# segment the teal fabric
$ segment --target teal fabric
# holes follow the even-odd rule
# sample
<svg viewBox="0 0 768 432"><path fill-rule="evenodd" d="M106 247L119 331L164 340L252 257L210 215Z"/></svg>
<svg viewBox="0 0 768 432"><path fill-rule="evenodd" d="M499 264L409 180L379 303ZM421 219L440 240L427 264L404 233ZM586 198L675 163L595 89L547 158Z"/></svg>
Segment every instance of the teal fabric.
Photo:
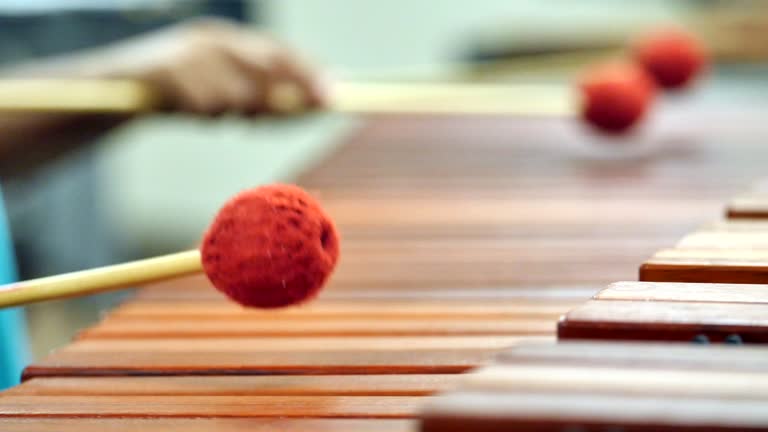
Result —
<svg viewBox="0 0 768 432"><path fill-rule="evenodd" d="M22 370L29 358L24 311L20 308L0 310L0 388L6 388L18 383ZM16 279L15 263L12 253L10 238L0 190L0 284L12 282Z"/></svg>

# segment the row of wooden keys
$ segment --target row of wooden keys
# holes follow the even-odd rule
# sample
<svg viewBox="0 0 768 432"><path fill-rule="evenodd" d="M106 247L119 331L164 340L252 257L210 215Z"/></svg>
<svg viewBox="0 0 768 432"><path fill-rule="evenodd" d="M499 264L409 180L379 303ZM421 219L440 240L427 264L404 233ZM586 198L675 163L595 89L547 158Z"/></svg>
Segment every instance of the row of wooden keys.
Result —
<svg viewBox="0 0 768 432"><path fill-rule="evenodd" d="M768 343L768 228L768 184L761 184L730 202L726 219L709 224L684 237L673 248L660 251L640 266L639 282L620 282L609 285L584 304L568 312L558 323L558 343L522 343L500 354L492 363L465 376L457 390L439 397L429 404L421 421L425 432L470 431L681 431L768 430L768 347L759 344Z"/></svg>
<svg viewBox="0 0 768 432"><path fill-rule="evenodd" d="M635 241L648 231L616 239L625 218L635 216L625 224L651 226L672 216L660 210L644 220L634 211L647 203L611 215L609 230L594 242L594 232L559 239L594 223L588 210L577 212L579 224L564 225L562 218L542 219L552 208L537 205L515 224L509 219L532 200L511 201L504 195L478 200L486 206L469 214L446 212L440 198L418 201L420 214L396 193L397 214L386 214L364 186L331 204L346 231L348 253L331 287L317 300L302 307L276 311L246 310L221 297L203 277L180 278L145 287L95 325L80 332L73 343L57 350L25 369L24 383L0 394L0 432L184 431L259 432L572 431L768 431L768 374L768 348L751 342L766 340L768 318L759 315L768 308L768 285L757 285L768 265L761 240L768 231L768 193L760 187L731 203L728 219L708 225L643 264L640 282L615 283L584 304L583 299L593 293L593 282L569 288L557 284L621 274L643 256L623 255L614 245L623 238ZM419 176L425 163L413 157L412 148L445 150L446 143L396 146L383 131L387 141L360 141L367 151L385 148L416 161ZM329 176L348 176L370 155L348 146L340 164L326 167ZM504 281L519 280L514 288L485 288L489 275ZM542 230L534 236L503 237L503 229L533 229ZM462 233L461 248L451 247L458 241L444 235L446 231ZM558 207L563 215L585 204L579 202ZM559 323L557 344L552 336L559 315L570 310ZM534 248L546 231L552 238ZM455 197L461 190L437 189ZM463 193L474 197L477 191L467 186ZM566 241L566 247L552 248L552 243ZM389 160L400 171L405 166Z"/></svg>

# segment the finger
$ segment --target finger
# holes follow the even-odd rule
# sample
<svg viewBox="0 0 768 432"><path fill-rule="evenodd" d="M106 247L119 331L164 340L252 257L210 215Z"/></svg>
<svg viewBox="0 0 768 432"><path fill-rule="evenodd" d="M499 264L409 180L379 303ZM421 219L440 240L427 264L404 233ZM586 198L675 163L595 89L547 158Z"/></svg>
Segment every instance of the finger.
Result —
<svg viewBox="0 0 768 432"><path fill-rule="evenodd" d="M218 103L223 111L248 112L259 109L263 104L263 87L263 83L243 71L241 67L235 62L227 52L220 47L205 55L205 61L204 69L206 76L205 85L209 85L216 98Z"/></svg>
<svg viewBox="0 0 768 432"><path fill-rule="evenodd" d="M304 64L288 51L270 41L255 37L250 34L232 41L231 52L241 66L256 76L264 76L270 88L276 83L283 83L292 82L299 89L305 105L313 107L322 106L327 99L323 84L316 75L313 70Z"/></svg>
<svg viewBox="0 0 768 432"><path fill-rule="evenodd" d="M305 90L302 89L292 80L279 79L275 81L269 81L266 100L266 105L270 112L281 114L293 114L302 112L307 110L308 106L307 98L305 94Z"/></svg>
<svg viewBox="0 0 768 432"><path fill-rule="evenodd" d="M201 98L192 86L186 84L189 80L184 76L184 72L179 69L177 65L167 65L150 73L147 79L151 86L161 95L162 105L163 109L171 111L179 110L182 111L197 112L202 110L203 102Z"/></svg>
<svg viewBox="0 0 768 432"><path fill-rule="evenodd" d="M177 110L199 114L213 114L219 109L219 105L216 101L216 95L210 85L205 84L206 73L200 69L194 67L194 63L185 61L170 66L162 70L159 84L164 88L167 95L170 108Z"/></svg>
<svg viewBox="0 0 768 432"><path fill-rule="evenodd" d="M290 45L271 34L244 30L241 26L240 31L242 39L248 40L249 45L265 47L260 49L271 53L265 63L271 66L276 63L277 72L285 71L290 77L297 78L301 82L307 82L309 90L308 94L320 102L328 102L331 94L331 81L325 72L299 53Z"/></svg>
<svg viewBox="0 0 768 432"><path fill-rule="evenodd" d="M270 70L271 74L279 79L289 80L294 82L303 91L310 106L315 107L327 106L329 97L328 87L323 75L315 68L307 62L290 51L284 50L276 53L272 60Z"/></svg>
<svg viewBox="0 0 768 432"><path fill-rule="evenodd" d="M250 79L257 91L258 109L252 112L283 112L288 110L281 106L275 106L274 101L273 88L277 88L278 74L272 71L275 51L273 46L260 40L253 41L249 38L238 37L229 39L225 47L233 63L239 67L242 74ZM299 106L305 105L303 94Z"/></svg>
<svg viewBox="0 0 768 432"><path fill-rule="evenodd" d="M247 97L242 111L249 113L257 113L267 111L266 101L267 97L267 91L269 86L266 68L246 59L242 52L235 48L233 44L225 42L220 45L219 55L226 59L228 65L231 72L237 75L238 79L243 87L247 87Z"/></svg>

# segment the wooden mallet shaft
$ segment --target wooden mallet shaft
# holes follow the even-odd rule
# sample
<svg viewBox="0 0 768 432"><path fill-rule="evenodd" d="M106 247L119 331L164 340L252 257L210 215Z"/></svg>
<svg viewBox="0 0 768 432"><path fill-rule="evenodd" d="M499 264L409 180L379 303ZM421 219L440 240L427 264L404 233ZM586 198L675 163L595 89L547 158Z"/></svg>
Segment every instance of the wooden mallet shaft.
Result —
<svg viewBox="0 0 768 432"><path fill-rule="evenodd" d="M554 115L571 115L575 108L574 97L566 86L538 84L510 84L506 85L446 83L442 84L408 83L388 83L340 82L335 85L330 109L338 112L359 113L420 113ZM102 112L131 113L155 110L161 102L149 86L137 81L96 79L82 80L60 79L0 79L0 111L13 112ZM273 88L270 100L286 111L301 110L302 104L288 82Z"/></svg>
<svg viewBox="0 0 768 432"><path fill-rule="evenodd" d="M0 287L0 308L15 306L48 300L78 296L126 288L148 283L201 272L202 268L200 251L196 249L162 256L125 263L35 279L12 283Z"/></svg>

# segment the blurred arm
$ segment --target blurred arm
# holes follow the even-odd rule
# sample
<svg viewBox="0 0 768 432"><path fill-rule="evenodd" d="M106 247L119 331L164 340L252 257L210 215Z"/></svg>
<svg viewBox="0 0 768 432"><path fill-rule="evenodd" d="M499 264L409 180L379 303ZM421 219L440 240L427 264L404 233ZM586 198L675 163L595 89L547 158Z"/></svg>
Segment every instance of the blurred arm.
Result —
<svg viewBox="0 0 768 432"><path fill-rule="evenodd" d="M301 107L318 107L326 104L325 88L321 76L289 49L273 39L226 21L206 19L186 23L96 49L20 64L0 72L0 78L115 78L139 80L149 85L158 96L161 108L212 116L225 112L255 114L283 111L278 89L297 89L298 93L291 96L299 99ZM129 118L120 114L19 113L0 115L0 170L3 174L28 168L31 163L49 158L89 140Z"/></svg>

